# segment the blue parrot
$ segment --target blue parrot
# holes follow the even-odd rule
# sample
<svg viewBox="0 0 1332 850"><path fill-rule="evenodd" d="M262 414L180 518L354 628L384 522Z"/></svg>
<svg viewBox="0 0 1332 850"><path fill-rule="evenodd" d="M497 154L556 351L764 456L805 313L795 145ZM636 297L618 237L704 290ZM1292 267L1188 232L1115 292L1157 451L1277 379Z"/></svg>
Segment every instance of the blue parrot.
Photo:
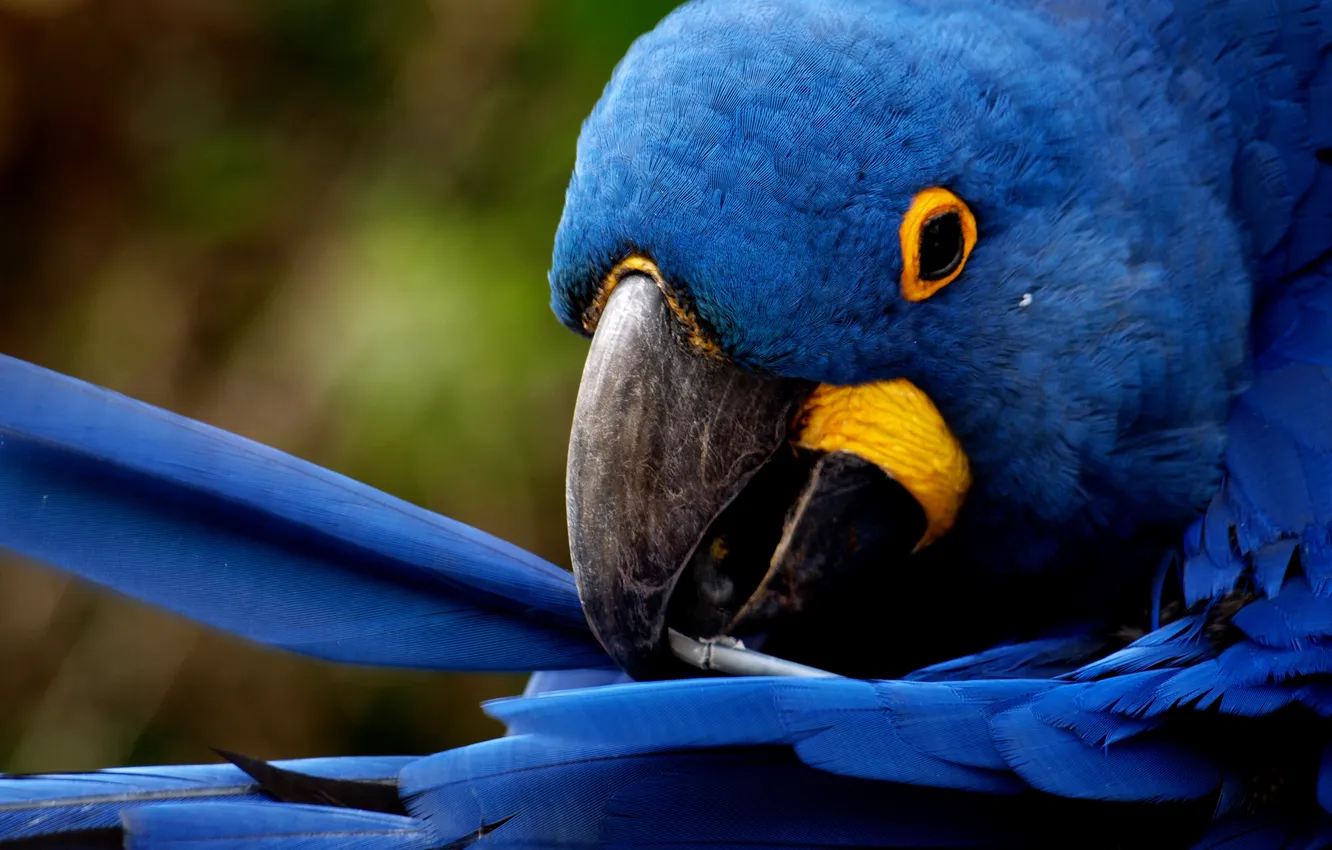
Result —
<svg viewBox="0 0 1332 850"><path fill-rule="evenodd" d="M13 359L0 359L0 545L251 640L340 662L435 669L536 671L524 696L487 705L507 736L423 758L343 758L272 762L221 752L228 763L0 778L0 847L301 848L591 847L1021 846L1332 847L1332 2L1299 0L702 0L680 8L630 49L583 128L549 275L554 313L591 340L570 442L567 497L573 575L502 541L261 445Z"/></svg>

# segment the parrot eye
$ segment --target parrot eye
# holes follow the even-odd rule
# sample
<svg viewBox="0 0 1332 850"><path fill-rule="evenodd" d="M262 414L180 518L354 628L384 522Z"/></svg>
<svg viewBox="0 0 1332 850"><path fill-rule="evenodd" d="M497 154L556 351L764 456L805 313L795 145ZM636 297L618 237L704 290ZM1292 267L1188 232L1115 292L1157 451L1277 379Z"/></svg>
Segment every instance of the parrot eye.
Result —
<svg viewBox="0 0 1332 850"><path fill-rule="evenodd" d="M956 212L948 211L934 217L927 221L921 232L920 243L920 262L919 275L922 280L935 281L945 277L960 265L965 248L960 219Z"/></svg>
<svg viewBox="0 0 1332 850"><path fill-rule="evenodd" d="M957 278L976 242L977 234L975 219L965 202L948 190L934 186L916 195L900 226L903 269L901 281L903 296L910 301L924 301Z"/></svg>

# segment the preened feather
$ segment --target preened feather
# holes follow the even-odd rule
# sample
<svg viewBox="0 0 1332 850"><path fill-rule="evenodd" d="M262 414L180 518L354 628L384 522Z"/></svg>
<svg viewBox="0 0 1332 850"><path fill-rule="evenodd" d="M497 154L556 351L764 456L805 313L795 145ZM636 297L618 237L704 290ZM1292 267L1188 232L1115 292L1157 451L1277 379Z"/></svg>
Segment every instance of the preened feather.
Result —
<svg viewBox="0 0 1332 850"><path fill-rule="evenodd" d="M505 670L601 666L608 663L581 615L571 575L517 547L270 448L21 361L0 356L0 546L55 565L108 587L261 643L337 661L402 667Z"/></svg>

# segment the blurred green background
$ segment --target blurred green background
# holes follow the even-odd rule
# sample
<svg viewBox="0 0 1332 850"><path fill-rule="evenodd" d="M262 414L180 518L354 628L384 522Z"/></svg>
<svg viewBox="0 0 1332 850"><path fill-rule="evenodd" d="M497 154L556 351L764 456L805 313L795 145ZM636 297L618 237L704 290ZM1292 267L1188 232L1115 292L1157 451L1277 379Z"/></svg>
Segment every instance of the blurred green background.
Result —
<svg viewBox="0 0 1332 850"><path fill-rule="evenodd" d="M563 512L563 465L574 396L586 342L560 327L549 311L545 275L580 124L627 45L676 4L657 0L262 0L0 0L0 350L257 439L504 537L563 565L568 561ZM215 761L210 745L267 758L343 754L431 752L499 733L477 702L522 690L523 678L381 671L331 665L246 645L27 563L0 558L0 768L16 772L83 769L116 764Z"/></svg>

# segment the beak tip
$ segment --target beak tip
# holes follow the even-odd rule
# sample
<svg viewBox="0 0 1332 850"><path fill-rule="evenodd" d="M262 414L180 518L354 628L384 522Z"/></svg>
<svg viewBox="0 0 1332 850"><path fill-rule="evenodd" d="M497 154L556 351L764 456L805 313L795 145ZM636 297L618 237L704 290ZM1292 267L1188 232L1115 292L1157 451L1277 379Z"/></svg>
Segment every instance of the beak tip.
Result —
<svg viewBox="0 0 1332 850"><path fill-rule="evenodd" d="M668 678L672 660L667 639L666 606L671 587L645 589L626 582L623 573L590 569L576 570L580 598L587 621L594 635L615 663L637 680Z"/></svg>

